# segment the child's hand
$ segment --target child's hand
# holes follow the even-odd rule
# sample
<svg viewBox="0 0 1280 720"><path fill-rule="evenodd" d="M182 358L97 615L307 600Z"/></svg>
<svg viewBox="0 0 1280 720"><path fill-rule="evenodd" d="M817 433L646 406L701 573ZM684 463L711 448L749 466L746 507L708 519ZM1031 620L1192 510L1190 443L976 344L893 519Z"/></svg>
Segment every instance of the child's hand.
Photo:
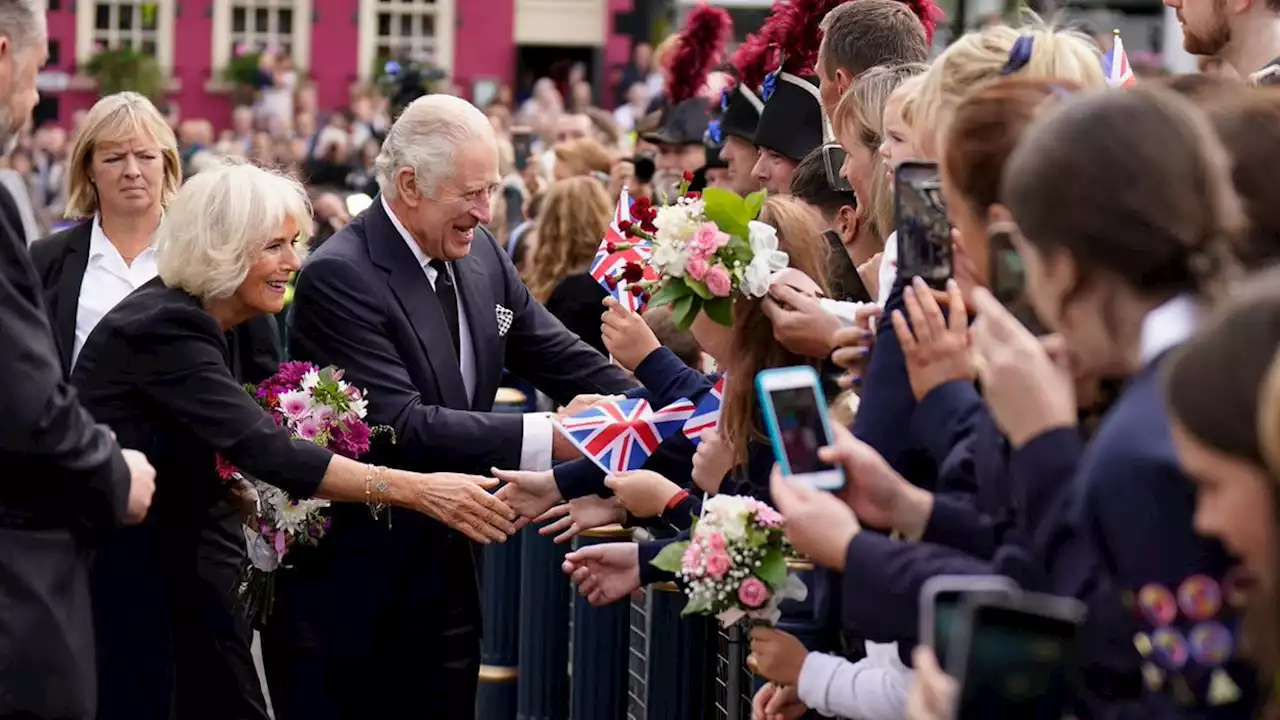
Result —
<svg viewBox="0 0 1280 720"><path fill-rule="evenodd" d="M716 428L711 428L704 431L701 436L701 441L692 460L692 469L691 476L697 487L706 493L713 495L717 493L726 475L734 466L734 449Z"/></svg>
<svg viewBox="0 0 1280 720"><path fill-rule="evenodd" d="M617 364L632 373L644 358L662 345L641 316L623 306L613 297L607 297L603 302L606 308L602 316L602 335L604 343Z"/></svg>
<svg viewBox="0 0 1280 720"><path fill-rule="evenodd" d="M656 472L645 470L633 470L606 477L605 485L614 492L619 502L633 515L639 518L657 517L661 515L670 501L681 490L673 482Z"/></svg>
<svg viewBox="0 0 1280 720"><path fill-rule="evenodd" d="M756 627L751 630L751 652L749 658L749 665L755 673L777 684L789 686L797 685L803 664L808 652L799 639L792 635L774 628Z"/></svg>

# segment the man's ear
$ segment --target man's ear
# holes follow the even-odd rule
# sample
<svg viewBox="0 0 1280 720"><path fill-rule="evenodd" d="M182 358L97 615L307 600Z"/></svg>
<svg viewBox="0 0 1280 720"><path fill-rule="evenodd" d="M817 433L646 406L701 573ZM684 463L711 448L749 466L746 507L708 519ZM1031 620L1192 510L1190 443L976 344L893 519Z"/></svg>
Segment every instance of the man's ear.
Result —
<svg viewBox="0 0 1280 720"><path fill-rule="evenodd" d="M843 244L847 247L851 246L857 236L859 224L857 209L852 205L844 205L839 210L837 214L837 229L839 233Z"/></svg>
<svg viewBox="0 0 1280 720"><path fill-rule="evenodd" d="M397 193L400 200L411 208L416 208L421 198L417 181L416 174L413 170L407 167L402 167L397 170L395 177L395 181L397 189Z"/></svg>
<svg viewBox="0 0 1280 720"><path fill-rule="evenodd" d="M835 73L836 87L842 97L852 84L854 77L850 72L842 68L837 68Z"/></svg>

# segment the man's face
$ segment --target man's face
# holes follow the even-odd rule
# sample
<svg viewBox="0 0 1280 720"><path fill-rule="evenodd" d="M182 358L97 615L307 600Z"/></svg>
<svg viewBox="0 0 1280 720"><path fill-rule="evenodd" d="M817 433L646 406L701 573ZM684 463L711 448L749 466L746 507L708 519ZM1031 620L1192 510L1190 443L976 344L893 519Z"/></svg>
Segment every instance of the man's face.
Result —
<svg viewBox="0 0 1280 720"><path fill-rule="evenodd" d="M685 145L659 144L655 162L655 175L652 183L656 189L672 195L682 181L684 172L694 172L705 163L705 151L702 145Z"/></svg>
<svg viewBox="0 0 1280 720"><path fill-rule="evenodd" d="M43 17L37 21L37 36L27 39L27 45L16 49L10 38L0 38L0 112L0 148L6 156L14 149L40 98L35 84L39 70L47 61L48 49Z"/></svg>
<svg viewBox="0 0 1280 720"><path fill-rule="evenodd" d="M555 143L557 144L582 138L590 137L593 129L590 118L584 114L570 114L561 115L556 124Z"/></svg>
<svg viewBox="0 0 1280 720"><path fill-rule="evenodd" d="M1164 4L1175 9L1183 32L1183 44L1186 51L1196 55L1218 55L1232 39L1227 6L1227 0L1164 0Z"/></svg>
<svg viewBox="0 0 1280 720"><path fill-rule="evenodd" d="M708 187L712 187L734 191L734 187L729 172L727 168L708 168L706 172L706 183Z"/></svg>
<svg viewBox="0 0 1280 720"><path fill-rule="evenodd" d="M835 108L843 94L851 86L853 77L851 73L841 68L828 68L824 58L825 50L819 50L819 57L815 70L819 80L819 91L822 108L827 117L833 117Z"/></svg>
<svg viewBox="0 0 1280 720"><path fill-rule="evenodd" d="M727 172L732 189L737 193L744 196L759 189L760 185L759 181L753 176L752 171L758 156L755 146L739 137L735 136L727 136L719 156L728 165Z"/></svg>
<svg viewBox="0 0 1280 720"><path fill-rule="evenodd" d="M761 147L758 152L758 158L752 170L752 175L770 194L781 195L789 195L791 179L796 169L798 163L773 151Z"/></svg>
<svg viewBox="0 0 1280 720"><path fill-rule="evenodd" d="M437 185L429 197L424 197L411 169L402 167L397 176L397 190L402 201L408 208L407 216L400 219L430 258L449 261L461 259L469 253L476 226L491 221L491 195L500 183L497 146L492 136L478 136L462 143L455 148L453 173Z"/></svg>

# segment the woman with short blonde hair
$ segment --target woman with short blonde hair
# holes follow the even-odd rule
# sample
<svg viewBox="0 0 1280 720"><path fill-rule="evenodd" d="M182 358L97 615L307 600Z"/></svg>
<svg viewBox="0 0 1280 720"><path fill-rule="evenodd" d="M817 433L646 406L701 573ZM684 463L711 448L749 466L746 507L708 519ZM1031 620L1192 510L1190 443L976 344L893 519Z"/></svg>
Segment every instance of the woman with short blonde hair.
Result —
<svg viewBox="0 0 1280 720"><path fill-rule="evenodd" d="M158 110L146 97L134 92L127 91L103 97L90 109L74 138L69 160L69 195L65 215L70 218L89 218L99 211L102 203L94 169L95 154L103 144L117 144L132 141L148 144L162 167L162 182L157 189L160 207L167 205L182 183L182 167L173 130Z"/></svg>

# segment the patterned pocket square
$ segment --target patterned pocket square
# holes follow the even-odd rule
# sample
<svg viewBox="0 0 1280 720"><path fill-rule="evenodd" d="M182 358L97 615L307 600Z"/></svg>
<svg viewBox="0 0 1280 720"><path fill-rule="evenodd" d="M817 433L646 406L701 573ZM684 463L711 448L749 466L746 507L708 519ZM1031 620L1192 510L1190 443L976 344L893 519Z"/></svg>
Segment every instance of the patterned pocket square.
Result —
<svg viewBox="0 0 1280 720"><path fill-rule="evenodd" d="M496 307L497 328L499 337L505 337L510 328L514 318L513 312L499 303Z"/></svg>

